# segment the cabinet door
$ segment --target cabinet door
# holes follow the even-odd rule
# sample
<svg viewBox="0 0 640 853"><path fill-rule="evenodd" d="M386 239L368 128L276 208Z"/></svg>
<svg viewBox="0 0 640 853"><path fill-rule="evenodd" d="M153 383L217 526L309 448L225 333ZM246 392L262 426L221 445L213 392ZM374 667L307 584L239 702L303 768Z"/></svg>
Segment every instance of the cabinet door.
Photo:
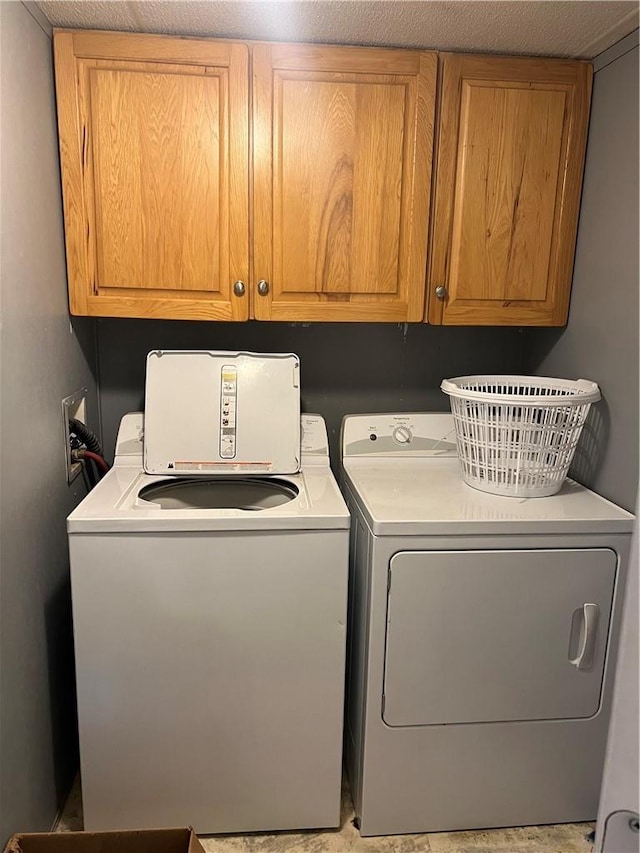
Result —
<svg viewBox="0 0 640 853"><path fill-rule="evenodd" d="M563 325L567 320L586 140L592 71L589 64L573 61L446 55L442 56L441 94L433 221L432 250L428 289L428 320L432 323L467 325Z"/></svg>
<svg viewBox="0 0 640 853"><path fill-rule="evenodd" d="M71 314L83 315L233 320L248 318L248 296L234 294L233 282L248 278L248 53L245 45L119 34L59 32L55 37L56 75Z"/></svg>
<svg viewBox="0 0 640 853"><path fill-rule="evenodd" d="M419 321L423 319L436 68L436 55L423 52L293 45L254 45L253 54L254 267L253 272L254 315L257 319L356 321ZM269 283L257 289L257 280Z"/></svg>
<svg viewBox="0 0 640 853"><path fill-rule="evenodd" d="M579 718L592 717L599 709L618 556L609 549L400 552L390 562L383 718L389 726L399 726Z"/></svg>

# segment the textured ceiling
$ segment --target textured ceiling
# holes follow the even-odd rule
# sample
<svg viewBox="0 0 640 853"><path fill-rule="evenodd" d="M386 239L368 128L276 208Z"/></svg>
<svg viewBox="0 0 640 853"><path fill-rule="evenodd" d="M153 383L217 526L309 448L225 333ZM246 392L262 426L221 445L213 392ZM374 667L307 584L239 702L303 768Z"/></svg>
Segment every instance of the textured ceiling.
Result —
<svg viewBox="0 0 640 853"><path fill-rule="evenodd" d="M638 27L638 2L589 0L530 0L485 2L480 0L325 0L174 0L43 0L38 4L53 26L269 40L420 47L448 50L519 54L532 54L592 58Z"/></svg>

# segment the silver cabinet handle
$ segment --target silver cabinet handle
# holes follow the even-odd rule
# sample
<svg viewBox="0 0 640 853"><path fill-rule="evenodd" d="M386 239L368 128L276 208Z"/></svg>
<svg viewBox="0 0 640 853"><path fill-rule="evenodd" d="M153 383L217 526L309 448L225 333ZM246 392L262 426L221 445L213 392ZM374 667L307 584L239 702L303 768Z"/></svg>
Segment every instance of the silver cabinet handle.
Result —
<svg viewBox="0 0 640 853"><path fill-rule="evenodd" d="M269 292L269 284L267 280L262 279L257 282L257 289L260 296L266 296Z"/></svg>
<svg viewBox="0 0 640 853"><path fill-rule="evenodd" d="M238 280L233 284L233 291L235 295L239 297L244 295L246 290L244 281Z"/></svg>
<svg viewBox="0 0 640 853"><path fill-rule="evenodd" d="M583 624L583 634L581 647L576 657L570 660L570 663L580 670L589 668L593 663L596 635L599 616L599 608L597 604L591 603L585 603L582 608Z"/></svg>
<svg viewBox="0 0 640 853"><path fill-rule="evenodd" d="M447 289L444 285L440 285L435 288L435 294L438 299L444 300L448 295Z"/></svg>

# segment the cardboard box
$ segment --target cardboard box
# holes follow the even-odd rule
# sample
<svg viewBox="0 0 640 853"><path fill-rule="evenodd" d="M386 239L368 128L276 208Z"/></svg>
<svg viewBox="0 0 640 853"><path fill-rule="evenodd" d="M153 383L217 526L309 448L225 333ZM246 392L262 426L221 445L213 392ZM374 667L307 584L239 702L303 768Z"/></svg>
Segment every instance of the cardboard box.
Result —
<svg viewBox="0 0 640 853"><path fill-rule="evenodd" d="M85 832L17 834L10 839L3 853L206 853L191 828L179 829L96 832Z"/></svg>

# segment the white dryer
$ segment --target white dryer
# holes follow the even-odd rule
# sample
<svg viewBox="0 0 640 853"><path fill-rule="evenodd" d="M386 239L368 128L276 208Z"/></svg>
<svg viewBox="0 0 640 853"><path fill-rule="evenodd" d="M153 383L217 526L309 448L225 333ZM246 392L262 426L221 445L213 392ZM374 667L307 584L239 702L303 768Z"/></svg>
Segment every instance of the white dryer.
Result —
<svg viewBox="0 0 640 853"><path fill-rule="evenodd" d="M145 426L142 414L127 414L120 425L114 467L68 518L85 829L95 830L193 825L199 833L231 832L337 826L340 812L349 514L329 467L326 429L321 416L299 415L298 359L293 356L259 356L243 353L153 353L148 361Z"/></svg>
<svg viewBox="0 0 640 853"><path fill-rule="evenodd" d="M347 763L361 834L372 835L580 821L596 818L609 715L622 594L633 516L571 480L553 497L523 499L490 495L465 485L459 468L453 423L450 414L349 415L342 424L343 490L352 516L347 708Z"/></svg>

